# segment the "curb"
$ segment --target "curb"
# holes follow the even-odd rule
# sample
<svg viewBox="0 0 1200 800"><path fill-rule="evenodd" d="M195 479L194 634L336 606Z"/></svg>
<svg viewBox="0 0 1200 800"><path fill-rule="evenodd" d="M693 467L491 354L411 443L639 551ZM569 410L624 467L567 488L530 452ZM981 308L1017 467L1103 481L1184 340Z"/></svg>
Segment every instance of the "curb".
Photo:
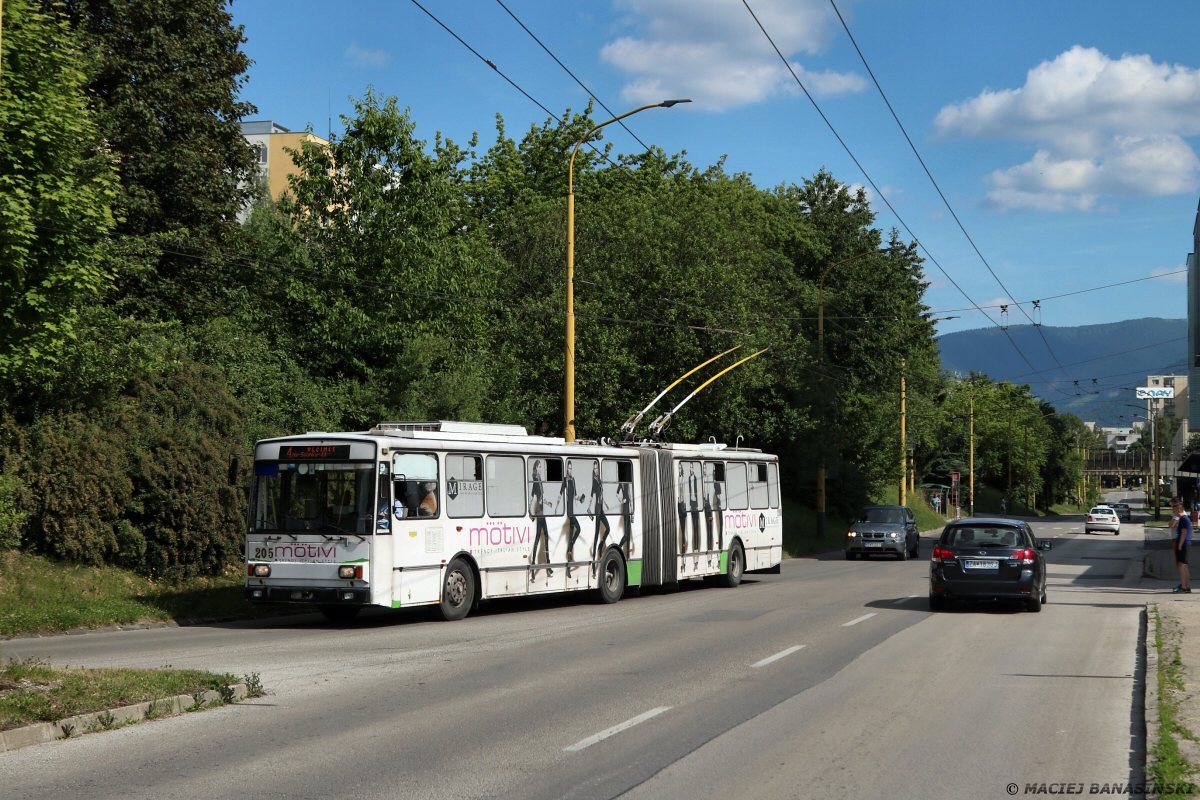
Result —
<svg viewBox="0 0 1200 800"><path fill-rule="evenodd" d="M1145 623L1141 645L1145 661L1144 721L1145 725L1145 757L1143 767L1143 775L1148 783L1151 779L1149 772L1152 753L1158 743L1161 724L1159 713L1158 670L1159 655L1156 647L1152 646L1155 636L1149 629L1152 624L1151 607L1156 603L1147 603L1144 611ZM1153 800L1159 795L1146 793L1147 800Z"/></svg>
<svg viewBox="0 0 1200 800"><path fill-rule="evenodd" d="M171 716L223 703L221 692L214 690L207 690L195 695L187 694L65 718L55 723L36 723L22 727L0 732L0 753L98 731L115 728L165 716ZM246 698L248 691L244 681L231 685L234 702Z"/></svg>

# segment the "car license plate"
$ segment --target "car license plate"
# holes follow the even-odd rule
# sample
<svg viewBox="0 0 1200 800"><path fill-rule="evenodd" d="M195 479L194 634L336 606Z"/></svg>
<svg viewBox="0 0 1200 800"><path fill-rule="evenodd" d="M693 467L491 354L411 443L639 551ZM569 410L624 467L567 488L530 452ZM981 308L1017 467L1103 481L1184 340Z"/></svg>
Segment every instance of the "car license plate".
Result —
<svg viewBox="0 0 1200 800"><path fill-rule="evenodd" d="M996 560L967 560L964 562L967 569L978 570L998 570L999 566L999 562Z"/></svg>
<svg viewBox="0 0 1200 800"><path fill-rule="evenodd" d="M865 548L882 548L882 542L865 542L864 545Z"/></svg>

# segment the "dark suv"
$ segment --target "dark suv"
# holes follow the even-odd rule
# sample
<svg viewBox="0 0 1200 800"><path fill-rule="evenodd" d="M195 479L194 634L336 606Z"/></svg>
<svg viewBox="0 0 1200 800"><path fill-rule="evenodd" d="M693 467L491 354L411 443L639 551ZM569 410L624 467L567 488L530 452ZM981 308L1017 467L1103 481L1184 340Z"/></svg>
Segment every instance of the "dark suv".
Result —
<svg viewBox="0 0 1200 800"><path fill-rule="evenodd" d="M1029 611L1038 612L1046 599L1046 578L1045 561L1041 551L1051 549L1050 541L1038 542L1029 525L1016 520L1004 519L973 518L947 525L933 552L930 574L930 606L932 610L942 610L949 601L962 599L1023 601Z"/></svg>

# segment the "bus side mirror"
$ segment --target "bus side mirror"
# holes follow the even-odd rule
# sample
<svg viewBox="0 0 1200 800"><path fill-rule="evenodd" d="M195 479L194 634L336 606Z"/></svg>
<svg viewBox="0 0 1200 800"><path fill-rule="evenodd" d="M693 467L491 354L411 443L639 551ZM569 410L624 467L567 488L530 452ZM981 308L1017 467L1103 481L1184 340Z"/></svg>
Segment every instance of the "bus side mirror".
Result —
<svg viewBox="0 0 1200 800"><path fill-rule="evenodd" d="M229 486L236 486L237 484L239 472L239 462L237 456L233 456L229 465L227 479Z"/></svg>

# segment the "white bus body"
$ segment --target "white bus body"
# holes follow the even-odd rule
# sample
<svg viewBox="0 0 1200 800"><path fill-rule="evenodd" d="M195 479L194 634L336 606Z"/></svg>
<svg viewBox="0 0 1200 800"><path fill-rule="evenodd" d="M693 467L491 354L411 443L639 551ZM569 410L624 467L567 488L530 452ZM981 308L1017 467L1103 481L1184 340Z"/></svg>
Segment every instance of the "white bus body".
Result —
<svg viewBox="0 0 1200 800"><path fill-rule="evenodd" d="M782 520L777 457L754 450L734 450L718 444L613 446L528 435L521 427L457 422L386 423L362 433L317 433L259 441L255 448L246 544L246 597L253 602L313 603L332 618L353 616L364 604L397 608L438 603L447 618L461 618L482 599L592 589L606 602L616 602L627 587L662 585L700 576L735 586L745 570L777 569L782 557Z"/></svg>

